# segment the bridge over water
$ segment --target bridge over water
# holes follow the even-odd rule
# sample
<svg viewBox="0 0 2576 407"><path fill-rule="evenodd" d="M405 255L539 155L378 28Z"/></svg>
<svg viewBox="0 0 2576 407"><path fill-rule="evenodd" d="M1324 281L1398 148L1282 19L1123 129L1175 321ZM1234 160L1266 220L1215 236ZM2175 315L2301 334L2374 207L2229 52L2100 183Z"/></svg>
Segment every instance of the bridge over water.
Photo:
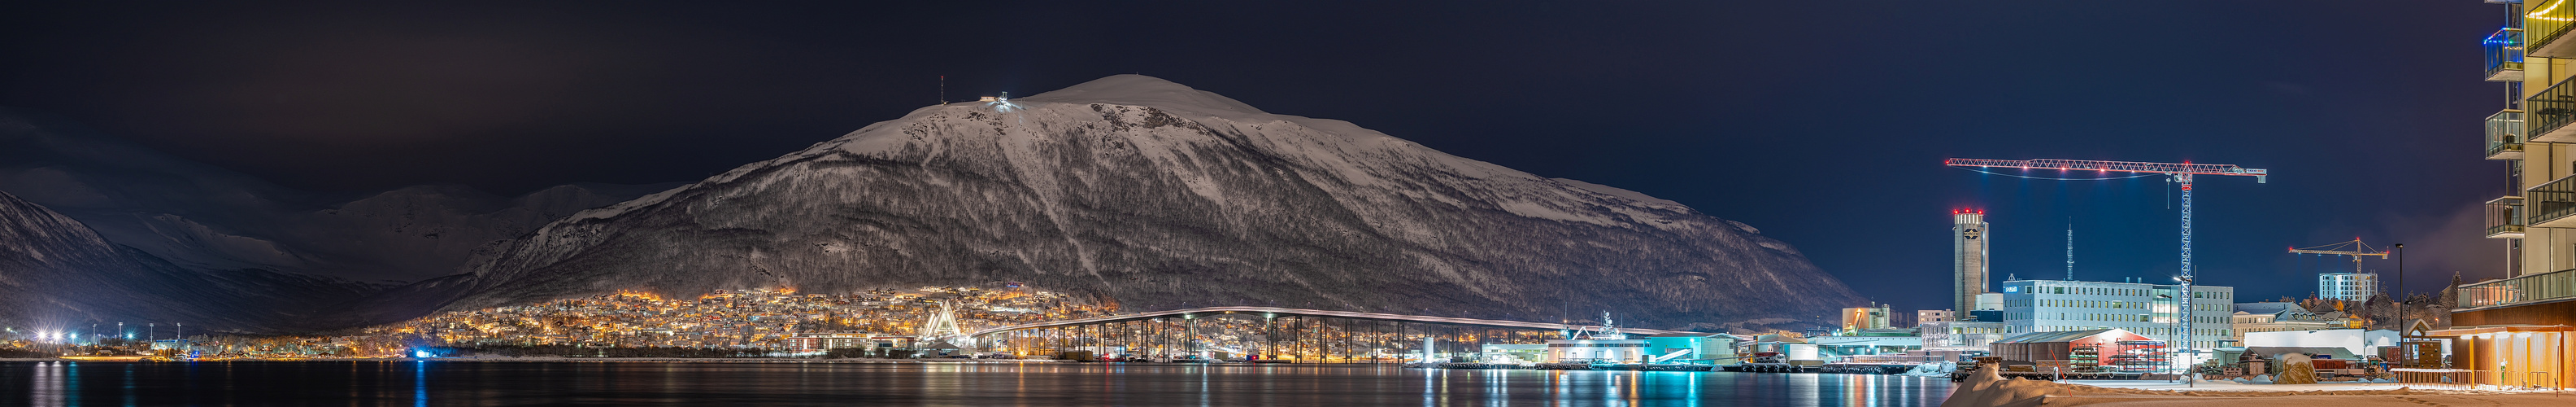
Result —
<svg viewBox="0 0 2576 407"><path fill-rule="evenodd" d="M1486 345L1539 345L1550 339L1563 339L1568 330L1600 330L1599 326L1394 314L1266 307L1209 307L1107 316L985 329L972 334L987 350L1032 355L1053 355L1068 351L1088 351L1098 355L1131 355L1154 358L1200 355L1225 358L1287 359L1303 363L1392 363L1421 358L1426 345L1434 356L1483 352ZM1621 328L1633 336L1681 333L1685 331Z"/></svg>

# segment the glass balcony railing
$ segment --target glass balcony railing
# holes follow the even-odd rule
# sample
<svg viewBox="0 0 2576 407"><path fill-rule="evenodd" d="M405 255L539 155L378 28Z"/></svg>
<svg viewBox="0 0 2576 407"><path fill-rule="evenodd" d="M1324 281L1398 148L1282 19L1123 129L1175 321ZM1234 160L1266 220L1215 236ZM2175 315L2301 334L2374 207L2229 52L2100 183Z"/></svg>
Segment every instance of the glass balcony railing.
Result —
<svg viewBox="0 0 2576 407"><path fill-rule="evenodd" d="M2524 150L2523 139L2525 127L2522 110L2504 110L2487 118L2485 124L2486 158L2490 160L2517 160L2522 158Z"/></svg>
<svg viewBox="0 0 2576 407"><path fill-rule="evenodd" d="M2562 178L2528 189L2524 194L2526 206L2527 225L2534 227L2565 228L2576 226L2576 210L2576 176Z"/></svg>
<svg viewBox="0 0 2576 407"><path fill-rule="evenodd" d="M2512 305L2576 297L2576 270L2562 270L2553 272L2526 275L2507 279L2487 281L2459 286L2457 298L2461 309Z"/></svg>
<svg viewBox="0 0 2576 407"><path fill-rule="evenodd" d="M2495 238L2518 239L2524 236L2526 225L2523 210L2524 199L2520 197L2503 197L2487 202L2485 206L2486 238Z"/></svg>
<svg viewBox="0 0 2576 407"><path fill-rule="evenodd" d="M2576 126L2568 126L2576 121L2576 81L2562 81L2524 100L2523 109L2527 127L2525 142L2576 142Z"/></svg>
<svg viewBox="0 0 2576 407"><path fill-rule="evenodd" d="M2524 22L2526 53L2531 56L2561 58L2576 56L2576 41L2558 41L2565 38L2571 27L2576 27L2576 4L2576 0L2536 0L2533 4L2526 7Z"/></svg>
<svg viewBox="0 0 2576 407"><path fill-rule="evenodd" d="M2522 30L2514 28L2501 28L2483 41L2485 56L2485 77L2487 81L2521 81L2524 75L2522 66L2524 62Z"/></svg>

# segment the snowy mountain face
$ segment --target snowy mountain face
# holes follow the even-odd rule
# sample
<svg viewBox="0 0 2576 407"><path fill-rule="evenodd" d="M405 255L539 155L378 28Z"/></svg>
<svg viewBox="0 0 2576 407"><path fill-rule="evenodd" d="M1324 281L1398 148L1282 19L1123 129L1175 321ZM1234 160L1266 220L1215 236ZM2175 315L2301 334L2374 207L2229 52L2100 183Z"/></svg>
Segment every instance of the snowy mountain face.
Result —
<svg viewBox="0 0 2576 407"><path fill-rule="evenodd" d="M1740 223L1711 217L1674 202L1606 186L1537 176L1447 154L1340 121L1269 114L1224 97L1149 77L1123 74L1007 103L961 103L929 107L772 160L749 164L703 181L560 219L467 264L462 275L428 281L375 301L378 309L439 305L458 311L634 289L688 295L723 288L793 286L806 291L848 291L876 287L1013 281L1094 292L1136 309L1253 305L1535 320L1610 310L1650 328L1780 317L1811 319L1863 300L1790 247ZM373 320L429 312L429 308L380 312Z"/></svg>
<svg viewBox="0 0 2576 407"><path fill-rule="evenodd" d="M175 265L135 249L114 244L76 220L6 193L0 193L0 325L20 329L63 330L117 322L185 324L193 331L271 331L313 329L306 321L324 306L349 301L387 287L251 269L199 271Z"/></svg>
<svg viewBox="0 0 2576 407"><path fill-rule="evenodd" d="M284 188L240 173L182 159L61 123L0 109L0 189L87 224L109 242L139 250L182 267L200 270L257 269L358 280L413 280L451 274L476 253L572 213L619 202L673 186L564 185L511 199L461 187L435 186L411 187L358 197L336 197Z"/></svg>
<svg viewBox="0 0 2576 407"><path fill-rule="evenodd" d="M667 188L672 185L646 186L578 184L553 187L510 199L462 187L418 186L385 192L319 210L294 213L286 222L297 226L278 231L307 250L334 261L334 268L372 270L408 277L437 276L451 273L472 257L551 222L585 209L601 207Z"/></svg>

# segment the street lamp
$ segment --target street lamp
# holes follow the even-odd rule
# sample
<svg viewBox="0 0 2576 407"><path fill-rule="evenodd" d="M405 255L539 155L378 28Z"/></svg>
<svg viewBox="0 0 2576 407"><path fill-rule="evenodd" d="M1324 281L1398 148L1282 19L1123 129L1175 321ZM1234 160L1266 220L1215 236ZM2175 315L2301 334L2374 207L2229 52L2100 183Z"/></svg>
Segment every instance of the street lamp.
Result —
<svg viewBox="0 0 2576 407"><path fill-rule="evenodd" d="M2395 281L2396 287L2393 291L2397 297L2396 306L2395 325L2400 335L2398 339L2401 345L2409 341L2409 325L2405 323L2406 319L2406 302L2408 298L2404 291L2403 280L2403 270L2404 260L2402 243L2392 244L2392 250L2396 250L2398 266ZM2411 366L2414 358L2414 352L2405 352L2401 357L2400 365L2407 365ZM2365 325L2364 332L2369 328ZM2400 349L2405 349L2402 345Z"/></svg>
<svg viewBox="0 0 2576 407"><path fill-rule="evenodd" d="M2402 322L2404 313L2404 305L2408 298L2404 292L2403 279L2403 270L2404 260L2403 251L2404 245L2400 243L2392 245L2392 249L2396 251L2398 264L2395 282L2396 286L2394 291L2398 297L2399 318Z"/></svg>

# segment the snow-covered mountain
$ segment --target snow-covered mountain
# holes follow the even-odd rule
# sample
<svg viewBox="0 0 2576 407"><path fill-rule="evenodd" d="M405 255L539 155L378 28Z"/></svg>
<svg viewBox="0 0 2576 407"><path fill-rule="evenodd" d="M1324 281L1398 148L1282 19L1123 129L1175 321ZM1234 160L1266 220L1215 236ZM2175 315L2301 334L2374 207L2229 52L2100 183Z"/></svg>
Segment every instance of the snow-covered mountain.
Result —
<svg viewBox="0 0 2576 407"><path fill-rule="evenodd" d="M1007 281L1094 292L1136 310L1225 305L1261 305L1539 320L1611 310L1646 326L1671 327L1777 317L1813 319L1863 300L1791 247L1745 224L1712 217L1677 203L1607 186L1538 176L1448 154L1340 121L1270 114L1225 97L1146 76L1121 75L1004 103L960 103L929 107L772 160L745 165L703 181L560 219L468 263L464 274L423 282L375 300L370 320L416 315L433 305L456 311L633 289L688 295L715 289L785 285L811 291Z"/></svg>
<svg viewBox="0 0 2576 407"><path fill-rule="evenodd" d="M303 249L331 260L335 269L377 270L413 278L450 274L480 251L491 250L510 239L524 235L545 224L585 209L597 208L669 188L677 184L639 185L584 184L559 185L516 197L504 197L458 186L417 186L393 190L315 210L293 213L287 223L297 226L277 231Z"/></svg>
<svg viewBox="0 0 2576 407"><path fill-rule="evenodd" d="M0 189L78 220L110 242L139 250L179 266L200 270L256 269L358 280L414 280L451 274L478 251L580 210L599 207L668 188L676 184L637 186L597 184L564 185L512 198L454 186L419 186L360 196L339 196L295 190L222 168L178 158L58 120L0 109Z"/></svg>
<svg viewBox="0 0 2576 407"><path fill-rule="evenodd" d="M307 321L326 306L355 299L387 287L254 269L194 270L167 262L142 251L111 243L77 220L0 191L0 325L23 329L85 329L92 324L135 323L185 324L195 330L269 331L314 329Z"/></svg>

